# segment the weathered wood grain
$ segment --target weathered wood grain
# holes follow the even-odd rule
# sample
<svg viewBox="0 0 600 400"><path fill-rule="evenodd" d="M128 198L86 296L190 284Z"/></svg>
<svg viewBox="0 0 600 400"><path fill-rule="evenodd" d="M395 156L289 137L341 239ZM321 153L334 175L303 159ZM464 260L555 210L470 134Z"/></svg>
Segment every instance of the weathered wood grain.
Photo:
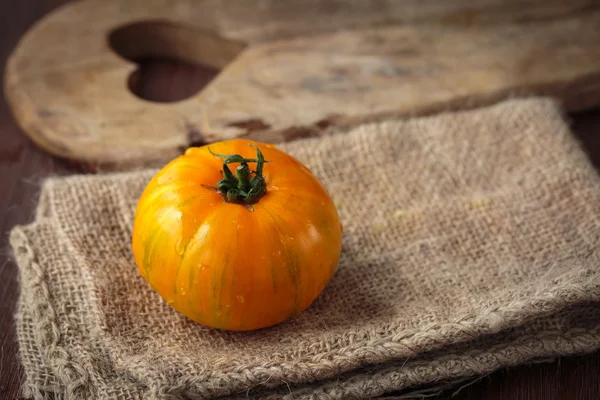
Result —
<svg viewBox="0 0 600 400"><path fill-rule="evenodd" d="M342 127L380 118L399 117L481 105L513 95L548 94L561 99L569 111L585 109L600 103L600 8L594 1L540 1L490 0L476 2L461 0L446 1L314 0L307 1L245 0L89 0L66 5L36 24L21 41L7 63L5 93L19 126L41 147L61 157L123 169L165 162L193 143L218 140L244 135L257 140L276 142L319 133L331 126ZM168 104L145 101L127 89L135 79L137 66L132 60L148 57L170 57L222 70L217 77L199 93L187 99Z"/></svg>

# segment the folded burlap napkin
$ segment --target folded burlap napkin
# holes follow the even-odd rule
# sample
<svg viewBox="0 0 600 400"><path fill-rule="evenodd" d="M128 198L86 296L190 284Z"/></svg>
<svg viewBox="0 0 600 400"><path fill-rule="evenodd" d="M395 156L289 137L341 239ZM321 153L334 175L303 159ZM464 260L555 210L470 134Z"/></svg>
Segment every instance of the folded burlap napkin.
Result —
<svg viewBox="0 0 600 400"><path fill-rule="evenodd" d="M334 399L372 398L391 391L491 372L497 368L549 357L592 351L600 346L600 179L562 119L561 110L548 99L511 100L487 108L402 121L391 121L361 126L351 131L289 143L279 146L301 160L320 178L337 203L344 228L343 250L337 273L317 301L298 317L265 330L241 333L218 331L197 325L171 309L139 276L130 249L131 223L138 197L154 171L50 179L44 183L37 218L31 225L15 227L10 239L20 269L22 290L17 317L18 339L25 376L25 394L40 399L114 399L295 398Z"/></svg>

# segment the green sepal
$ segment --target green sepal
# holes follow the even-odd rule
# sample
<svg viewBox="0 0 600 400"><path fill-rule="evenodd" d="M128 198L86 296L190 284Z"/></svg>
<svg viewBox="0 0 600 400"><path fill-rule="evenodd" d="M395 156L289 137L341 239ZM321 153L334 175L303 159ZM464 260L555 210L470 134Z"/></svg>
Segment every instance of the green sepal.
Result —
<svg viewBox="0 0 600 400"><path fill-rule="evenodd" d="M257 202L266 194L266 182L262 175L264 163L269 161L265 160L263 154L257 146L251 145L256 149L257 155L256 159L245 158L238 154L226 155L216 154L209 147L208 149L211 154L217 157L224 159L222 174L223 178L217 184L217 189L222 195L226 202L242 204L249 206ZM240 163L233 174L227 165L233 163ZM256 162L256 172L249 169L248 162Z"/></svg>

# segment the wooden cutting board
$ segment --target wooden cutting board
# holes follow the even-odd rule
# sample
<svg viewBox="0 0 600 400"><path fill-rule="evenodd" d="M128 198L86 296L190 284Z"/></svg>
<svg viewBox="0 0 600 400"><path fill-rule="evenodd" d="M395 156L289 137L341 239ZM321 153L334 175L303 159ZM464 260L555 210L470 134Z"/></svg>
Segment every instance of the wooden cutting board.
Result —
<svg viewBox="0 0 600 400"><path fill-rule="evenodd" d="M9 59L5 77L6 97L21 128L40 146L57 156L86 163L124 169L161 163L180 154L191 143L206 142L242 136L275 143L301 136L320 134L329 127L345 128L361 122L393 117L403 117L487 104L514 95L542 94L557 97L570 112L600 105L600 7L592 0L548 0L523 3L516 0L489 0L478 2L463 0L347 0L88 0L68 4L43 18L24 36ZM128 89L127 81L138 67L133 60L150 56L175 58L219 69L220 74L195 96L175 103L157 103L140 99Z"/></svg>

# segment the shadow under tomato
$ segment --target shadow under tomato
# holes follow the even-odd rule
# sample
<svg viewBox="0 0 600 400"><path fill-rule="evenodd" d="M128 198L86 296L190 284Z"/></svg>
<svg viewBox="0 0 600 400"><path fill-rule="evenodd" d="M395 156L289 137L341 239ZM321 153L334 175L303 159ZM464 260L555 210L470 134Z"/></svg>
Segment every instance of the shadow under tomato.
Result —
<svg viewBox="0 0 600 400"><path fill-rule="evenodd" d="M354 330L368 327L386 320L396 313L395 304L396 297L389 298L390 286L399 293L406 292L406 281L400 276L390 276L388 266L396 261L387 258L384 254L380 254L375 257L365 254L360 248L345 241L337 270L329 284L318 298L306 311L304 318L317 318L324 329L344 331L350 329Z"/></svg>
<svg viewBox="0 0 600 400"><path fill-rule="evenodd" d="M376 257L365 256L359 247L344 241L340 260L334 276L324 290L308 308L296 316L275 326L254 331L223 333L227 336L232 335L231 340L238 340L241 336L248 340L263 335L272 335L273 340L293 343L299 337L305 334L314 337L345 333L350 331L355 332L384 323L398 313L398 297L403 293L408 293L406 280L399 276L390 276L390 271L398 267L391 267L395 261L381 254ZM399 296L389 297L390 288L397 292Z"/></svg>
<svg viewBox="0 0 600 400"><path fill-rule="evenodd" d="M227 359L231 354L268 359L277 358L273 351L282 351L290 357L297 352L299 357L317 342L319 346L343 345L342 337L348 334L370 331L376 326L384 325L399 313L398 304L402 304L403 293L410 293L406 280L396 274L398 260L384 254L365 255L356 238L344 241L341 257L336 272L327 287L310 307L295 317L271 327L249 332L224 331L205 327L192 321L169 307L147 284L138 274L130 253L124 254L119 266L113 265L112 271L96 294L102 304L100 312L103 316L105 340L114 350L117 358L121 350L140 355L141 364L151 368L153 359L165 357L176 364L184 360L177 360L177 354L185 354L185 362L200 368L209 364L214 360ZM163 354L163 349L176 348L181 351L176 354L171 352ZM98 267L97 271L104 273L108 268ZM390 285L396 294L390 298Z"/></svg>

